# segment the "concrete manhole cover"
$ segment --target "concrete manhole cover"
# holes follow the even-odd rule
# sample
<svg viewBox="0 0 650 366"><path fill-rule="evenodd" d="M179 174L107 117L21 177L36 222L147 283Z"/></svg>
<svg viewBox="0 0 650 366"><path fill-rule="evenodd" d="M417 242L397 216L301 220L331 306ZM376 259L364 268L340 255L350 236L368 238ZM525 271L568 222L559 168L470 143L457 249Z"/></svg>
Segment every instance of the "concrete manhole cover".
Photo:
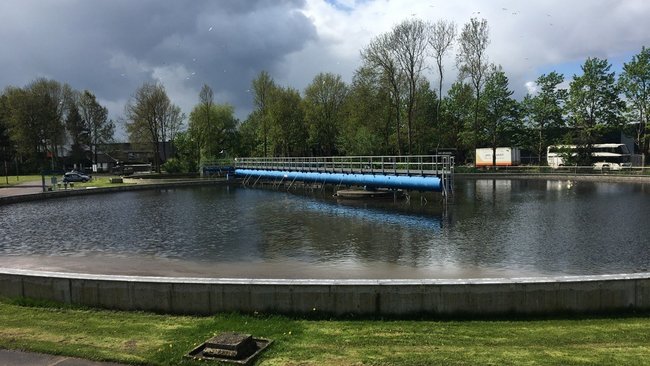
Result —
<svg viewBox="0 0 650 366"><path fill-rule="evenodd" d="M186 357L202 360L213 360L232 363L240 365L251 365L258 355L272 343L272 340L260 338L255 338L248 334L243 334L230 332L226 332L211 338L188 353Z"/></svg>

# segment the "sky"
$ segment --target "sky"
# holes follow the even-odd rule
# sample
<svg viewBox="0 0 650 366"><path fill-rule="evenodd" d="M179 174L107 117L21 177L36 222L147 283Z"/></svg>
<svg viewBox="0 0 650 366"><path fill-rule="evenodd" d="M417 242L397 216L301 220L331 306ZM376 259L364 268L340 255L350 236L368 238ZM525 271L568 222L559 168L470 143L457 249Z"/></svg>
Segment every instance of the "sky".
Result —
<svg viewBox="0 0 650 366"><path fill-rule="evenodd" d="M90 90L109 111L109 116L118 122L117 140L126 140L122 125L125 105L144 82L158 81L164 85L171 100L188 115L197 103L200 89L205 83L214 90L215 102L233 104L237 118L244 120L253 108L251 81L262 71L267 71L277 84L303 90L319 72L338 73L348 84L361 63L360 51L376 37L391 30L398 23L410 19L455 21L459 29L473 17L487 19L490 31L490 43L486 52L490 62L503 66L517 99L535 90L534 80L542 74L556 71L564 74L567 87L573 75L581 75L580 67L588 57L606 58L616 72L645 46L650 46L650 0L428 0L111 0L1 0L0 5L0 89L10 86L22 87L41 76L69 84L77 90ZM445 86L457 80L454 48L445 62ZM438 74L430 67L424 74L432 84L437 84ZM427 64L434 66L433 58Z"/></svg>

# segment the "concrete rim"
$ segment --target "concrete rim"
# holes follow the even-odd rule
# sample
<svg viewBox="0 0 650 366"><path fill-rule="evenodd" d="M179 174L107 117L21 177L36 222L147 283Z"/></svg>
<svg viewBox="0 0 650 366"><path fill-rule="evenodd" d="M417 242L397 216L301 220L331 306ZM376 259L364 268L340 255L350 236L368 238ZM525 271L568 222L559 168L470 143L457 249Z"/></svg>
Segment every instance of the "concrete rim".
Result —
<svg viewBox="0 0 650 366"><path fill-rule="evenodd" d="M0 268L0 274L33 277L47 277L64 279L152 283L181 284L192 284L275 285L349 285L353 286L362 285L374 286L389 285L476 285L511 284L558 283L569 283L607 281L636 280L650 279L650 272L595 275L553 276L531 277L450 279L284 279L232 278L184 277L144 276L131 276L62 272L42 271L8 268Z"/></svg>
<svg viewBox="0 0 650 366"><path fill-rule="evenodd" d="M321 313L325 314L396 315L432 314L438 316L468 316L545 315L564 313L612 313L650 311L650 273L588 276L573 276L501 279L441 280L333 280L244 279L179 277L162 277L99 275L8 269L0 269L0 295L9 298L31 298L84 306L132 311L137 310L181 314L201 314L208 315L220 312L307 314Z"/></svg>

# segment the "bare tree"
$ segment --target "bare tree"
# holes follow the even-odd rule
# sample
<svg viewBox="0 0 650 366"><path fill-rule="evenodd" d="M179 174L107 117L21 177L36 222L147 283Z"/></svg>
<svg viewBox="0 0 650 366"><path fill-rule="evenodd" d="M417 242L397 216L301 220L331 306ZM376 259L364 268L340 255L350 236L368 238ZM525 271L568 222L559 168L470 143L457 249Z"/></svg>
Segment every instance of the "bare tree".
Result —
<svg viewBox="0 0 650 366"><path fill-rule="evenodd" d="M429 44L433 51L433 55L436 61L439 75L438 94L438 98L436 112L436 121L439 122L440 111L442 100L443 72L443 61L446 54L450 49L452 47L457 35L457 29L456 25L453 21L439 20L431 25L430 36L428 40Z"/></svg>
<svg viewBox="0 0 650 366"><path fill-rule="evenodd" d="M412 149L413 121L415 117L418 84L421 78L422 72L425 66L424 63L428 46L429 32L429 27L422 21L417 19L415 20L406 20L399 24L393 29L392 36L396 59L399 66L405 75L407 86L407 97L406 101L407 109L407 153L411 155Z"/></svg>
<svg viewBox="0 0 650 366"><path fill-rule="evenodd" d="M270 126L268 112L271 94L276 87L274 81L266 71L262 71L257 78L252 81L252 87L254 94L254 102L261 120L261 131L263 143L264 157L268 156L268 138Z"/></svg>
<svg viewBox="0 0 650 366"><path fill-rule="evenodd" d="M479 115L480 97L481 90L485 82L485 77L488 71L489 65L485 51L489 43L489 30L487 20L483 19L472 18L469 23L465 24L460 35L459 44L459 50L457 56L457 63L460 73L460 78L464 79L469 77L475 92L475 101L473 131L473 149L476 149L477 145L479 125L478 120Z"/></svg>
<svg viewBox="0 0 650 366"><path fill-rule="evenodd" d="M163 86L158 83L144 83L136 92L132 100L125 106L125 113L127 120L126 127L130 141L141 142L147 142L151 144L154 154L154 166L157 171L160 171L160 152L161 142L169 141L178 130L184 117L179 108L171 103ZM164 158L166 158L166 152L163 145Z"/></svg>
<svg viewBox="0 0 650 366"><path fill-rule="evenodd" d="M86 90L79 96L78 108L82 123L88 131L88 140L90 149L92 153L92 158L93 164L97 164L98 146L112 140L114 132L114 125L112 121L107 120L108 110L97 102L94 94Z"/></svg>
<svg viewBox="0 0 650 366"><path fill-rule="evenodd" d="M198 154L198 160L201 164L201 152L206 134L205 127L211 125L211 112L214 105L213 96L214 96L213 91L207 84L204 84L199 94L199 105L197 105L190 115L190 128L189 130L196 144L196 150ZM204 123L193 123L192 120L200 120Z"/></svg>
<svg viewBox="0 0 650 366"><path fill-rule="evenodd" d="M361 51L361 56L364 61L370 68L381 75L381 79L389 85L390 89L390 94L395 110L395 119L398 154L402 155L402 147L400 127L401 127L401 115L402 91L405 77L399 66L396 55L394 44L394 38L389 34L382 34L374 39L366 48Z"/></svg>
<svg viewBox="0 0 650 366"><path fill-rule="evenodd" d="M185 118L185 114L182 112L180 107L175 105L170 102L164 112L161 125L161 137L163 158L166 162L168 156L167 147L167 142L173 141L177 133L180 131L182 123Z"/></svg>
<svg viewBox="0 0 650 366"><path fill-rule="evenodd" d="M206 124L209 125L210 123L210 112L214 104L213 99L213 90L206 84L204 84L200 92L199 97L200 101L200 105L203 110L203 113L206 119Z"/></svg>

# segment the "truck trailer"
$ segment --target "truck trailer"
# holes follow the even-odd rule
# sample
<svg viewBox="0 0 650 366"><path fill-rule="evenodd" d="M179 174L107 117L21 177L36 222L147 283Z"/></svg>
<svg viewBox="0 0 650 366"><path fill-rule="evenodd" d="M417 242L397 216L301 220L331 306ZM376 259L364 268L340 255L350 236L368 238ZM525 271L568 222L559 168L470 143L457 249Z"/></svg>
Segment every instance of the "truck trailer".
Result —
<svg viewBox="0 0 650 366"><path fill-rule="evenodd" d="M520 164L521 160L519 148L505 147L496 147L496 166L515 166ZM493 165L493 148L478 148L476 151L475 167L485 167Z"/></svg>

